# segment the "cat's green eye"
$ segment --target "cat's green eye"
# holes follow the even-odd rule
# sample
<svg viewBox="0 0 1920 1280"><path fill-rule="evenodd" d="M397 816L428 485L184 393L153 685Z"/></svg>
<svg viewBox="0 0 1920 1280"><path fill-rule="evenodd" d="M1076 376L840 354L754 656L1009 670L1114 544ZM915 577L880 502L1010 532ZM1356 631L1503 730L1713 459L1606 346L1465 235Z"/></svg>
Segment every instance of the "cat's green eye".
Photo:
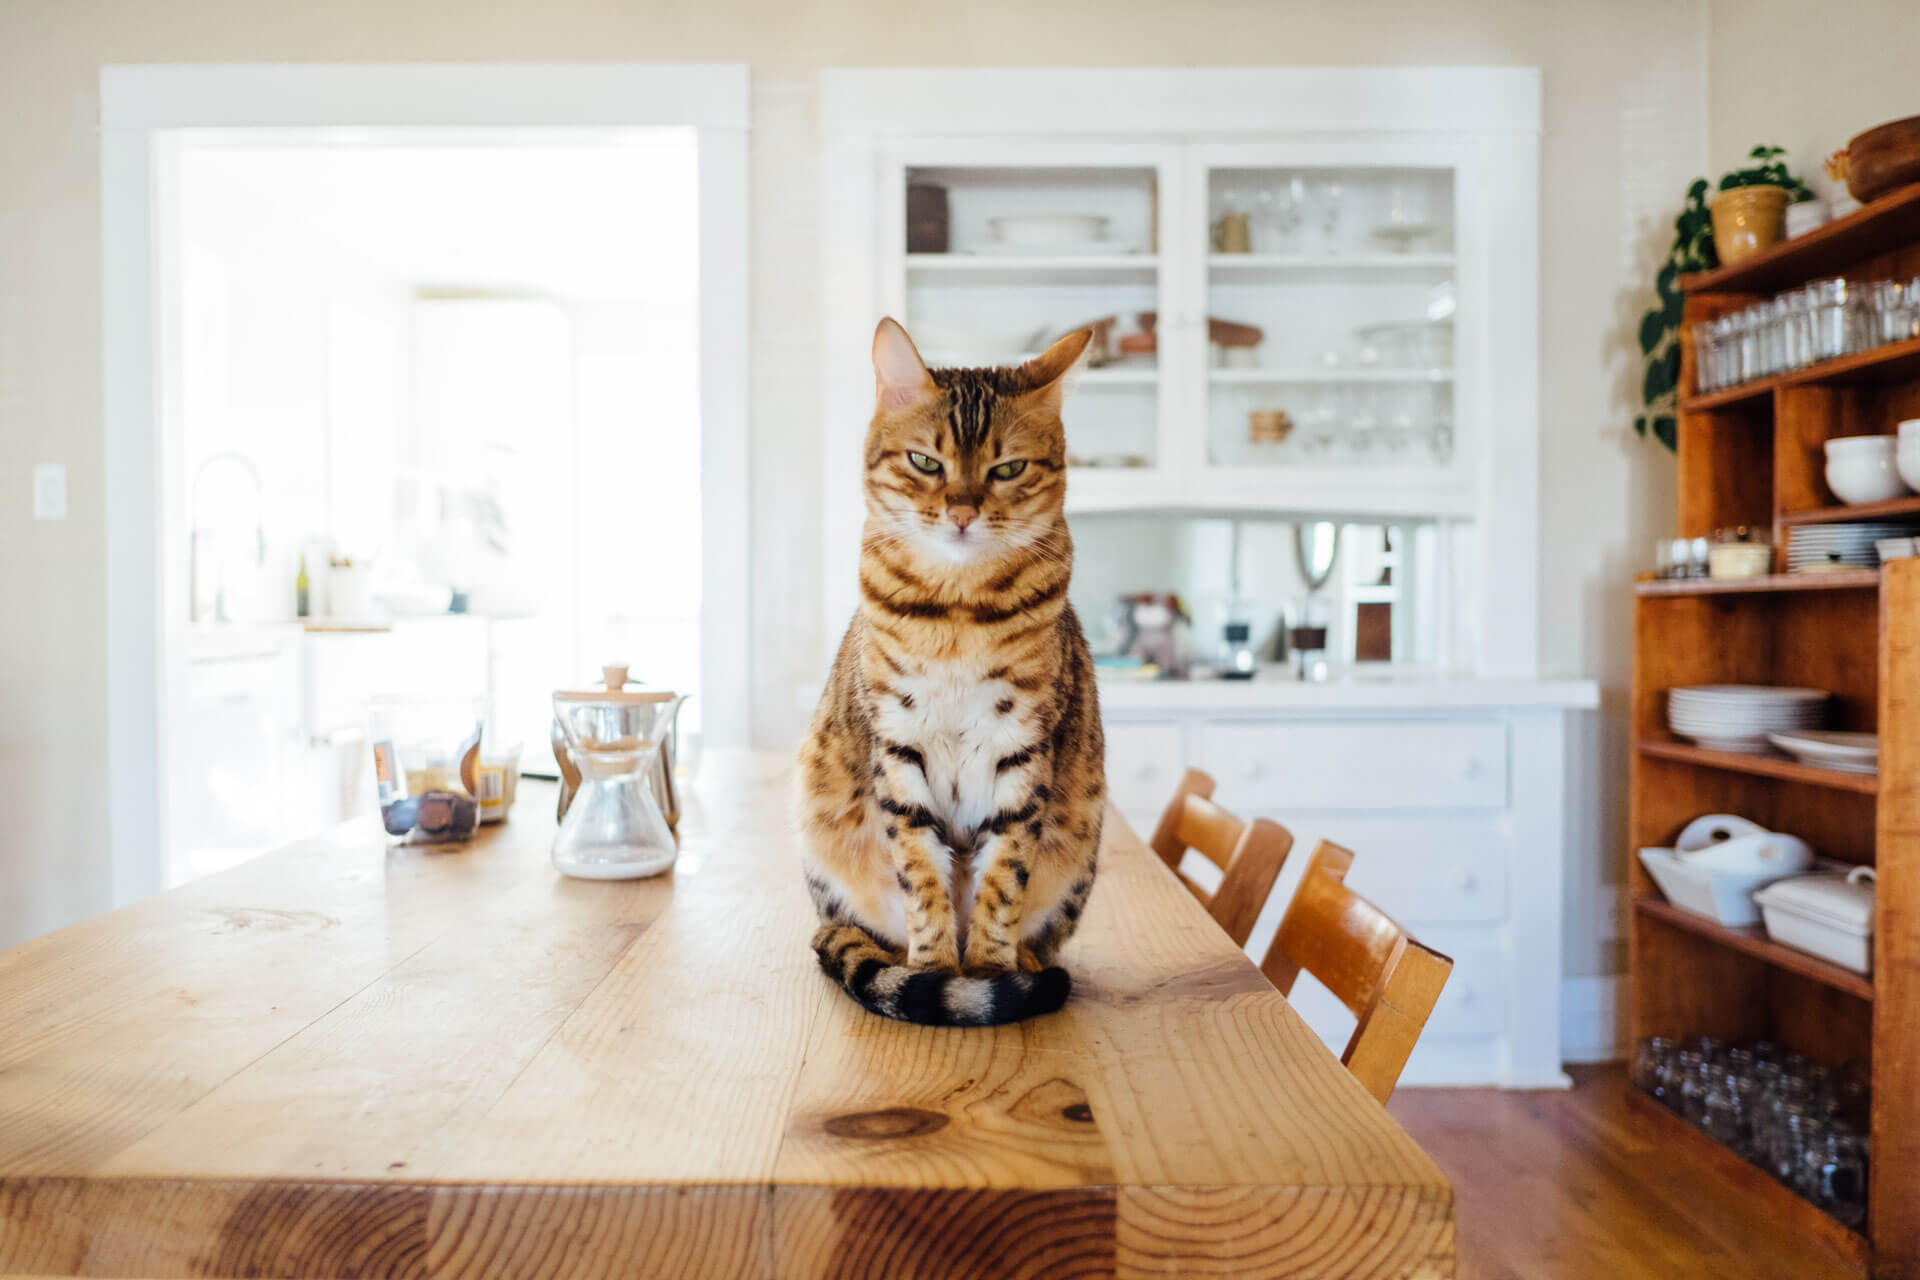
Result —
<svg viewBox="0 0 1920 1280"><path fill-rule="evenodd" d="M990 477L997 480L1010 480L1021 474L1027 464L1025 460L1014 460L997 465L989 471Z"/></svg>
<svg viewBox="0 0 1920 1280"><path fill-rule="evenodd" d="M927 474L938 474L943 468L939 461L921 453L909 452L907 456L914 467L921 472Z"/></svg>

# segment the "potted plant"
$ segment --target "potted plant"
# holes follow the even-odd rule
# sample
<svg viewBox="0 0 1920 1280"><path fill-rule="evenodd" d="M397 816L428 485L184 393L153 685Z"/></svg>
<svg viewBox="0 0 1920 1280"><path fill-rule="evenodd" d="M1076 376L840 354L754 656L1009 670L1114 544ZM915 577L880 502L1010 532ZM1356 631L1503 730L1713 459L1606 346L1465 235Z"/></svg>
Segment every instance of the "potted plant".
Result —
<svg viewBox="0 0 1920 1280"><path fill-rule="evenodd" d="M1651 435L1672 451L1676 446L1676 408L1681 354L1679 335L1685 302L1678 283L1680 275L1712 269L1720 263L1716 255L1708 206L1709 183L1703 178L1692 182L1682 209L1675 220L1675 238L1655 278L1656 303L1641 319L1638 338L1644 362L1642 393L1644 410L1633 422L1637 435Z"/></svg>
<svg viewBox="0 0 1920 1280"><path fill-rule="evenodd" d="M1714 242L1721 262L1734 265L1784 238L1786 208L1790 202L1813 199L1813 194L1806 184L1788 171L1783 160L1784 148L1757 144L1749 153L1752 164L1724 175L1711 205Z"/></svg>

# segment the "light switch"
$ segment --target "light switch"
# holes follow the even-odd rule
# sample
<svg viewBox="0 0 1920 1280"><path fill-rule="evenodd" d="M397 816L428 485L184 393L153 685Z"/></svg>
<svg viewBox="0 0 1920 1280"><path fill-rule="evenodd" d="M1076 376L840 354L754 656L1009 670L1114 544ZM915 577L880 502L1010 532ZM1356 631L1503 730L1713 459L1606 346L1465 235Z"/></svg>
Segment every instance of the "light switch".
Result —
<svg viewBox="0 0 1920 1280"><path fill-rule="evenodd" d="M66 466L62 463L44 463L35 465L33 479L33 496L34 518L38 520L64 520L68 514L68 491Z"/></svg>

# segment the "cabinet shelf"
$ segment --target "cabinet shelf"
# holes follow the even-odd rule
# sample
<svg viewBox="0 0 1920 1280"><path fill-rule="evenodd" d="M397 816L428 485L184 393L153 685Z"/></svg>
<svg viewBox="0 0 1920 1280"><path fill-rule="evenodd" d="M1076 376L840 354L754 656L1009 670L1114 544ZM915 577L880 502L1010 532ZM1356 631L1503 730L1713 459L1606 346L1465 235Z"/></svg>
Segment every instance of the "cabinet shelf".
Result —
<svg viewBox="0 0 1920 1280"><path fill-rule="evenodd" d="M1713 750L1669 739L1642 739L1637 746L1643 756L1676 761L1724 771L1750 774L1875 796L1879 790L1879 777L1874 774L1858 774L1806 766L1785 758Z"/></svg>
<svg viewBox="0 0 1920 1280"><path fill-rule="evenodd" d="M1839 274L1866 259L1920 240L1920 184L1913 184L1882 196L1847 215L1803 235L1782 242L1738 264L1682 276L1678 285L1688 295L1721 294L1757 294L1777 292L1817 278Z"/></svg>
<svg viewBox="0 0 1920 1280"><path fill-rule="evenodd" d="M1159 268L1159 256L1151 254L990 254L944 253L905 255L909 283L980 284L1029 286L1035 284L1117 284L1140 285L1151 283Z"/></svg>
<svg viewBox="0 0 1920 1280"><path fill-rule="evenodd" d="M1352 271L1421 271L1450 270L1454 265L1454 255L1447 253L1373 253L1340 255L1270 254L1259 253L1233 254L1215 254L1208 255L1208 268L1224 276Z"/></svg>
<svg viewBox="0 0 1920 1280"><path fill-rule="evenodd" d="M1778 574L1739 579L1649 579L1636 582L1635 593L1645 597L1756 594L1817 591L1877 589L1880 583L1880 570L1860 568L1797 574ZM1920 499L1916 499L1916 514L1920 514Z"/></svg>
<svg viewBox="0 0 1920 1280"><path fill-rule="evenodd" d="M1216 368L1209 371L1209 381L1218 384L1284 385L1340 384L1441 385L1454 381L1451 369L1358 369L1300 370Z"/></svg>
<svg viewBox="0 0 1920 1280"><path fill-rule="evenodd" d="M1696 913L1684 910L1656 897L1635 897L1633 904L1635 912L1692 933L1866 1001L1874 1000L1874 986L1869 978L1805 952L1773 942L1760 926L1730 927Z"/></svg>
<svg viewBox="0 0 1920 1280"><path fill-rule="evenodd" d="M1795 1233L1817 1241L1851 1267L1865 1271L1870 1252L1868 1238L1844 1225L1695 1128L1657 1101L1628 1084L1628 1105L1661 1146L1672 1146L1684 1152L1690 1164L1704 1166L1713 1175L1753 1197L1757 1213L1768 1219L1790 1224Z"/></svg>
<svg viewBox="0 0 1920 1280"><path fill-rule="evenodd" d="M1770 396L1775 389L1811 385L1850 385L1900 383L1920 377L1920 338L1912 338L1704 394L1688 396L1681 401L1682 411L1697 412L1738 405Z"/></svg>
<svg viewBox="0 0 1920 1280"><path fill-rule="evenodd" d="M1912 518L1920 522L1920 495L1873 503L1819 508L1783 514L1779 518L1781 523L1786 526L1851 521L1874 520L1893 518Z"/></svg>

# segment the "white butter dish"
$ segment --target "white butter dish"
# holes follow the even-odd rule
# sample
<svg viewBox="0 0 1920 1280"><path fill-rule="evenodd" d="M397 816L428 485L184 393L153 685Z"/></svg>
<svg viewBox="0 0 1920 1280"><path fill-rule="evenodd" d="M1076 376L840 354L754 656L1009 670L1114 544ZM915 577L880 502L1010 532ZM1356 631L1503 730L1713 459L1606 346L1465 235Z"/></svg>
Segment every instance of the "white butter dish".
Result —
<svg viewBox="0 0 1920 1280"><path fill-rule="evenodd" d="M1844 876L1814 875L1782 879L1753 894L1761 909L1767 933L1774 941L1808 952L1863 975L1871 973L1874 906L1874 870L1858 866Z"/></svg>

